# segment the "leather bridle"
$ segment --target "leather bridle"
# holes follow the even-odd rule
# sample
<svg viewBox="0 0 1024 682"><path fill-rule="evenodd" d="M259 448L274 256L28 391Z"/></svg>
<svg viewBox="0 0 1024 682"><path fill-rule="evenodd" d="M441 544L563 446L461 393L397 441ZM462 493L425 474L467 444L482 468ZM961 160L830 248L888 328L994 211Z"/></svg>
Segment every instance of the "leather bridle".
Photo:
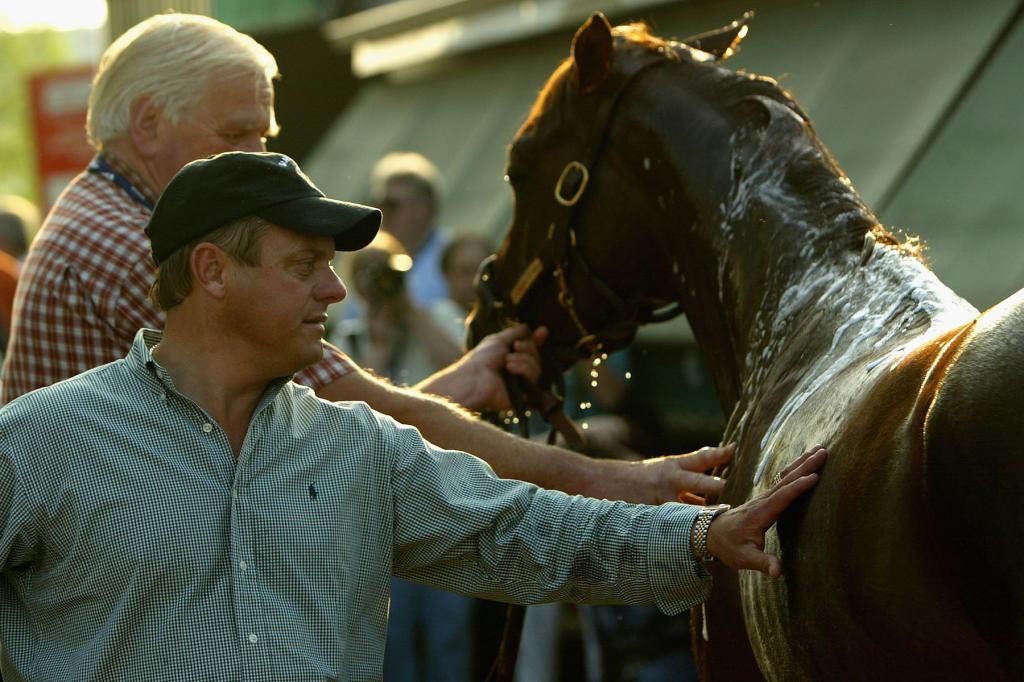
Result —
<svg viewBox="0 0 1024 682"><path fill-rule="evenodd" d="M578 248L575 225L578 220L577 208L589 184L591 172L600 160L608 141L610 125L624 92L644 73L670 60L664 54L651 54L627 73L623 73L610 102L600 110L596 135L575 159L567 161L553 188L554 212L547 229L546 239L519 275L505 297L496 295L493 286L493 268L498 255L492 255L480 265L476 287L481 314L495 318L502 328L520 320L520 305L542 275L550 273L556 281L558 303L568 316L579 335L573 350L582 357L595 357L610 349L625 347L634 337L639 325L671 319L683 312L678 302L663 310L644 308L637 302L628 302L595 274ZM582 432L563 412L561 373L549 377L558 391L545 390L505 374L506 386L523 435L529 435L523 398L554 426L549 436L550 443L556 431L562 434L570 448L580 451L584 445ZM579 313L569 276L571 270L578 271L614 312L615 322L600 328L591 328ZM523 616L522 609L510 606L500 650L487 682L512 680ZM580 183L570 192L569 179L578 174Z"/></svg>
<svg viewBox="0 0 1024 682"><path fill-rule="evenodd" d="M577 246L575 225L578 220L577 208L589 184L591 172L600 160L608 141L610 125L624 92L643 74L670 61L663 54L653 54L623 77L610 101L599 113L598 133L578 157L584 160L573 159L566 163L553 188L554 213L547 228L545 240L519 275L506 296L496 296L493 287L493 269L497 256L491 255L481 266L477 284L478 298L485 307L483 313L494 315L505 325L518 320L520 304L542 275L549 273L554 277L558 291L556 299L580 335L573 350L584 358L598 356L610 348L615 349L629 345L640 325L672 319L682 313L682 307L678 302L664 309L643 307L638 301L627 301L596 275ZM568 273L574 270L580 274L613 312L613 322L600 328L591 328L579 313ZM569 193L568 179L579 175L579 184Z"/></svg>

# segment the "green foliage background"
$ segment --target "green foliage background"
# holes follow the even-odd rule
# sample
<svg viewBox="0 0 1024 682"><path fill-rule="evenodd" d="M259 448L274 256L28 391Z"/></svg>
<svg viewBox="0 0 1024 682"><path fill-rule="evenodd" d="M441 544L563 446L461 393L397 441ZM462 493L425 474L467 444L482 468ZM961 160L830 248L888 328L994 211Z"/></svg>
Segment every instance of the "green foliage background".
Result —
<svg viewBox="0 0 1024 682"><path fill-rule="evenodd" d="M0 32L0 92L5 100L0 105L0 194L17 194L38 203L39 199L36 184L36 169L30 103L29 77L35 73L66 65L70 57L65 35L51 30L33 31L13 33Z"/></svg>

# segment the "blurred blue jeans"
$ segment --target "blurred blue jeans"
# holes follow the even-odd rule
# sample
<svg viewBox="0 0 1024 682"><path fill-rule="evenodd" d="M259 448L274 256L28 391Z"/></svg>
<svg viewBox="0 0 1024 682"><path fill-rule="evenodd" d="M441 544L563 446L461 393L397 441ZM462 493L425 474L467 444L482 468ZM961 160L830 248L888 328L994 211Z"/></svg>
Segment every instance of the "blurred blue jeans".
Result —
<svg viewBox="0 0 1024 682"><path fill-rule="evenodd" d="M391 599L383 678L387 682L470 682L473 676L474 634L474 599L394 578L391 587Z"/></svg>

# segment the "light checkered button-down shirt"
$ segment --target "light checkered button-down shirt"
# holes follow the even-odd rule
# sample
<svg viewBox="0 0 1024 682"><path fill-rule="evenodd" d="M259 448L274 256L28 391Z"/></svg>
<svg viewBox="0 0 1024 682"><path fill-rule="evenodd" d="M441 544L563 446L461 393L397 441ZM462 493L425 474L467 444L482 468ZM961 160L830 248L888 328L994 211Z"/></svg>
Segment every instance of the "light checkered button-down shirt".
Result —
<svg viewBox="0 0 1024 682"><path fill-rule="evenodd" d="M390 574L472 595L519 602L555 600L614 603L654 603L673 614L705 599L711 579L687 549L690 528L699 508L684 505L640 506L568 495L497 477L481 459L431 446L417 432L359 404L321 401L308 389L283 380L270 386L255 411L237 461L224 432L202 409L176 391L168 375L149 355L160 334L148 331L139 334L127 358L19 398L0 411L0 655L6 680L372 680L381 678Z"/></svg>
<svg viewBox="0 0 1024 682"><path fill-rule="evenodd" d="M110 165L118 170L131 192L116 183L109 174L82 172L63 192L33 243L21 273L15 300L13 329L3 366L0 405L23 394L125 356L138 328L163 328L164 314L147 297L157 272L144 230L152 211L139 197L156 198L129 169L110 157ZM296 376L296 380L317 390L353 370L351 362L338 350L326 347L323 360Z"/></svg>

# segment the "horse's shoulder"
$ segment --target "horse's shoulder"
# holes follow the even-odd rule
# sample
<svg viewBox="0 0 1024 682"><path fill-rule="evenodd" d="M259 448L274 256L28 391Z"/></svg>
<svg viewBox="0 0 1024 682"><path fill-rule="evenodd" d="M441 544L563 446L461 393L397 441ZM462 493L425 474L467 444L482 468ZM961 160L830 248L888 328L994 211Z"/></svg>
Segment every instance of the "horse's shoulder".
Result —
<svg viewBox="0 0 1024 682"><path fill-rule="evenodd" d="M933 504L952 510L963 505L984 507L993 503L1007 513L1011 507L1019 511L1018 486L1024 464L1024 440L1020 428L1020 407L1024 394L1024 289L983 313L961 334L946 367L942 371L924 423L924 448L929 494ZM993 487L1002 485L1015 493L1011 497L992 495Z"/></svg>
<svg viewBox="0 0 1024 682"><path fill-rule="evenodd" d="M1018 415L1024 382L1024 289L981 314L962 336L938 387L931 418L952 418L965 424L975 424L980 428L1002 430L1011 426L1011 422L1001 424L992 420Z"/></svg>
<svg viewBox="0 0 1024 682"><path fill-rule="evenodd" d="M979 316L966 334L939 385L925 424L924 451L926 489L939 544L959 588L969 611L1004 664L1016 660L1024 633L1024 594L1019 587L1024 581L1024 555L1019 546L1024 532L1024 516L1021 512L1021 496L1024 491L1024 436L1021 432L1020 404L1024 398L1024 289Z"/></svg>

